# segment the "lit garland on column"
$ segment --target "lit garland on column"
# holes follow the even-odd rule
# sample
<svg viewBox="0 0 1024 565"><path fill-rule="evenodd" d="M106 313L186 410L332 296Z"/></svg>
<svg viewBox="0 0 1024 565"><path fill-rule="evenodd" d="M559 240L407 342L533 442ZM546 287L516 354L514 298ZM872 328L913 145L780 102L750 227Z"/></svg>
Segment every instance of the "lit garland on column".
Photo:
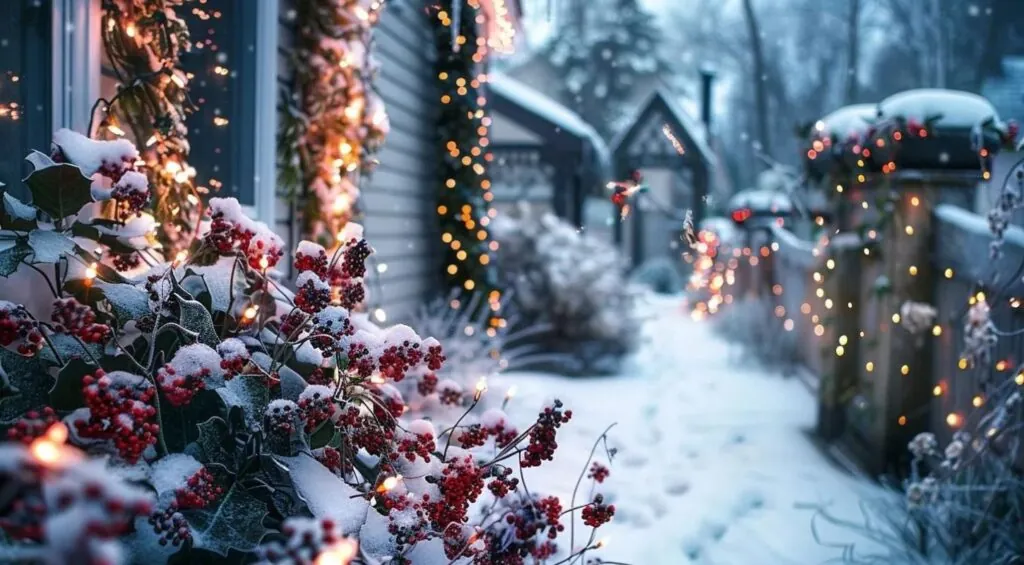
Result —
<svg viewBox="0 0 1024 565"><path fill-rule="evenodd" d="M389 130L389 122L383 103L372 87L377 64L371 58L372 30L384 6L383 0L377 0L367 3L361 0L300 0L296 7L297 20L301 22L295 62L295 107L289 107L282 132L281 157L283 183L301 202L305 232L311 238L328 247L333 247L338 233L356 213L361 175L372 172L377 163L374 156L381 146Z"/></svg>
<svg viewBox="0 0 1024 565"><path fill-rule="evenodd" d="M179 55L191 48L189 33L184 21L173 11L180 2L169 0L104 0L102 18L103 47L120 85L118 93L110 100L99 100L97 104L102 116L94 134L99 138L110 139L130 136L139 148L153 195L152 210L157 223L157 235L168 257L188 247L196 231L201 214L201 190L194 185L195 170L186 162L190 149L184 119L190 106L187 87L190 78L181 68Z"/></svg>
<svg viewBox="0 0 1024 565"><path fill-rule="evenodd" d="M497 311L500 299L495 269L491 264L491 254L498 250L498 243L490 239L487 227L496 212L489 204L493 198L487 167L494 157L488 150L490 118L485 113L486 100L480 91L486 79L483 64L488 52L487 42L479 33L486 20L479 0L443 0L433 15L435 20L435 42L437 49L437 74L440 84L439 140L443 150L437 211L440 221L442 241L445 247L445 271L449 285L469 291L486 292L491 309ZM492 324L500 324L501 320L494 318Z"/></svg>

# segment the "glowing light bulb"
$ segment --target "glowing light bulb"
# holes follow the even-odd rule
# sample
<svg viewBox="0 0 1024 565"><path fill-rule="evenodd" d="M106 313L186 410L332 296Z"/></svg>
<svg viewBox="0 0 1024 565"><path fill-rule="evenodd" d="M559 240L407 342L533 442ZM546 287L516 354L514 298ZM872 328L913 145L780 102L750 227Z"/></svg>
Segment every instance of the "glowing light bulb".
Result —
<svg viewBox="0 0 1024 565"><path fill-rule="evenodd" d="M515 396L515 395L517 391L517 387L513 385L506 392L506 396L505 394L506 399L510 399Z"/></svg>
<svg viewBox="0 0 1024 565"><path fill-rule="evenodd" d="M357 542L347 538L338 541L332 544L321 552L314 561L314 565L349 565L355 557L357 553Z"/></svg>
<svg viewBox="0 0 1024 565"><path fill-rule="evenodd" d="M475 387L474 398L475 401L479 401L483 394L488 389L486 377L480 377Z"/></svg>
<svg viewBox="0 0 1024 565"><path fill-rule="evenodd" d="M174 261L175 266L182 264L187 260L188 254L186 250L180 250L176 255Z"/></svg>
<svg viewBox="0 0 1024 565"><path fill-rule="evenodd" d="M254 320L258 314L259 310L258 305L251 305L245 309L243 313L243 318L246 322Z"/></svg>
<svg viewBox="0 0 1024 565"><path fill-rule="evenodd" d="M129 22L125 28L125 34L130 38L136 37L137 33L137 29L134 22Z"/></svg>
<svg viewBox="0 0 1024 565"><path fill-rule="evenodd" d="M268 259L264 256L260 258L259 263L260 269L264 271L269 267L269 263Z"/></svg>
<svg viewBox="0 0 1024 565"><path fill-rule="evenodd" d="M377 321L382 323L386 321L386 314L384 310L379 308L374 311L374 316Z"/></svg>
<svg viewBox="0 0 1024 565"><path fill-rule="evenodd" d="M111 124L107 126L108 131L118 136L125 136L125 131L116 125Z"/></svg>

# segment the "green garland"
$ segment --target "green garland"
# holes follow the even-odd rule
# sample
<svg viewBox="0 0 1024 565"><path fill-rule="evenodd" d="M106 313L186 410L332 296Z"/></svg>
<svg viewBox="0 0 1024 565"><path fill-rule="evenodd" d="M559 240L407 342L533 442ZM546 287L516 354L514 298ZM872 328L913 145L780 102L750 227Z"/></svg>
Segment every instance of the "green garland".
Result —
<svg viewBox="0 0 1024 565"><path fill-rule="evenodd" d="M448 285L468 291L485 293L492 309L496 309L500 296L493 254L498 248L497 242L492 241L487 227L492 218L490 184L487 168L492 157L488 149L488 124L482 85L486 46L478 44L478 16L482 15L478 0L442 0L432 14L437 55L436 72L440 87L440 109L437 128L440 158L437 216L439 216L445 260L443 264Z"/></svg>

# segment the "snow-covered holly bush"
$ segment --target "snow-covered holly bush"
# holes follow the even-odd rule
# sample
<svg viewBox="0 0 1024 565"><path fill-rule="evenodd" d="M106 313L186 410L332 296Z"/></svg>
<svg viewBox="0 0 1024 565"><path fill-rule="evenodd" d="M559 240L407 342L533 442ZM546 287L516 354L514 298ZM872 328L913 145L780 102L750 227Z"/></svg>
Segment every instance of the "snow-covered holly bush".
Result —
<svg viewBox="0 0 1024 565"><path fill-rule="evenodd" d="M498 264L507 285L513 292L511 302L523 320L550 324L550 330L537 337L538 341L548 352L570 355L574 363L555 367L562 371L583 373L615 371L624 357L638 347L640 322L633 307L636 291L625 278L623 261L615 249L608 244L581 233L568 223L550 214L535 215L528 210L521 210L517 217L506 215L495 218L490 231L500 245Z"/></svg>
<svg viewBox="0 0 1024 565"><path fill-rule="evenodd" d="M347 224L334 251L305 241L288 257L279 238L263 224L246 217L235 199L211 199L196 241L168 262L147 253L133 272L118 272L108 255L118 244L145 203L146 183L132 181L133 147L61 133L53 157L31 156L36 169L26 181L33 200L27 204L5 193L0 221L0 277L33 276L31 296L43 309L0 300L0 421L9 441L0 446L0 529L4 531L0 560L69 564L132 563L520 563L578 556L594 544L556 546L563 524L579 510L592 530L607 521L615 511L598 500L573 509L526 488L524 469L540 466L554 457L559 429L572 415L558 400L540 409L536 422L517 427L497 408L441 426L413 415L412 403L427 396L467 415L486 395L486 383L471 387L419 378L416 398L399 391L413 376L436 373L446 360L440 343L405 326L378 327L357 311L365 298L365 260L373 252L357 224ZM271 273L286 260L300 273L295 292L282 288ZM88 211L104 197L114 200L114 219L100 219Z"/></svg>

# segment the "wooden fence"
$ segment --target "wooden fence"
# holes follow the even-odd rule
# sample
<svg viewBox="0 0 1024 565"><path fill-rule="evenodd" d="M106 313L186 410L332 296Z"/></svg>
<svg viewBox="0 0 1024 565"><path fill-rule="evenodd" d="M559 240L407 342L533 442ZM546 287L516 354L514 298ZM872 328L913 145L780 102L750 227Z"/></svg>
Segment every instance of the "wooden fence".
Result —
<svg viewBox="0 0 1024 565"><path fill-rule="evenodd" d="M962 356L964 318L971 298L983 292L992 309L993 320L1003 335L990 357L997 377L1010 378L1024 360L1024 288L1018 266L1024 266L1024 229L1010 227L1003 249L1004 258L997 263L989 259L990 236L987 219L948 202L960 204L967 187L929 185L918 178L904 179L893 192L892 219L876 231L841 233L824 244L802 240L783 227L756 228L747 233L748 255L740 258L733 292L772 301L780 331L792 332L799 364L819 378L819 434L873 474L903 474L908 467L907 443L919 432L930 431L946 441L956 429L974 424L968 417L985 398L980 393L978 371L967 371ZM931 304L938 310L934 326L914 335L901 324L901 306L908 301ZM998 280L997 289L980 286Z"/></svg>

